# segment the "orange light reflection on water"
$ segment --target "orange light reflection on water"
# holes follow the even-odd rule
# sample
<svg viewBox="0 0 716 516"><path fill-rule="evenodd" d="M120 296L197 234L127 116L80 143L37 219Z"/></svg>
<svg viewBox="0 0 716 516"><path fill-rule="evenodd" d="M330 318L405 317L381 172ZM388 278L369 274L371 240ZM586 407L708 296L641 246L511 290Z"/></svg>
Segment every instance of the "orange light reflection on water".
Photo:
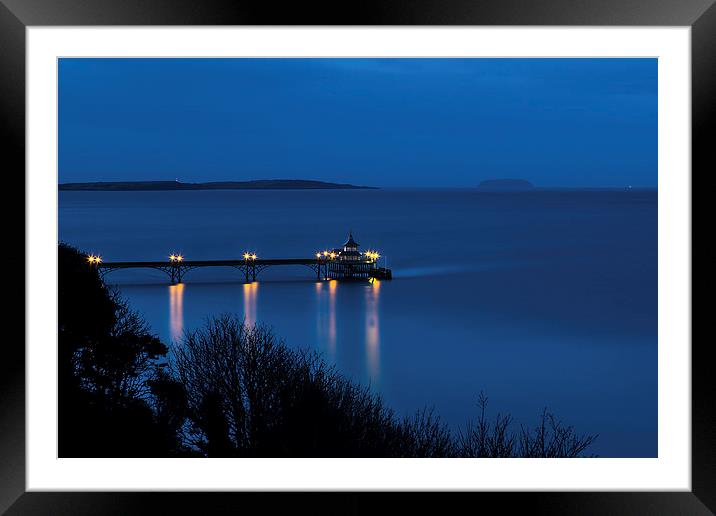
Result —
<svg viewBox="0 0 716 516"><path fill-rule="evenodd" d="M336 293L338 284L338 280L329 280L329 306L328 329L328 345L329 351L332 355L334 359L336 349L337 333L336 310Z"/></svg>
<svg viewBox="0 0 716 516"><path fill-rule="evenodd" d="M170 311L169 315L170 331L170 337L172 341L177 341L181 339L183 335L184 327L183 301L185 284L181 283L169 286L169 307Z"/></svg>
<svg viewBox="0 0 716 516"><path fill-rule="evenodd" d="M380 281L373 279L370 286L366 290L365 330L366 340L366 363L368 371L373 383L378 384L380 373L380 334L378 304L380 288Z"/></svg>
<svg viewBox="0 0 716 516"><path fill-rule="evenodd" d="M255 325L257 322L257 304L258 282L253 282L243 284L243 297L244 319L245 323L249 325Z"/></svg>
<svg viewBox="0 0 716 516"><path fill-rule="evenodd" d="M317 309L316 330L319 342L323 343L322 349L328 361L332 363L336 360L337 327L336 316L336 291L338 282L334 280L330 280L326 289L324 286L325 281L319 281L315 283L317 302Z"/></svg>

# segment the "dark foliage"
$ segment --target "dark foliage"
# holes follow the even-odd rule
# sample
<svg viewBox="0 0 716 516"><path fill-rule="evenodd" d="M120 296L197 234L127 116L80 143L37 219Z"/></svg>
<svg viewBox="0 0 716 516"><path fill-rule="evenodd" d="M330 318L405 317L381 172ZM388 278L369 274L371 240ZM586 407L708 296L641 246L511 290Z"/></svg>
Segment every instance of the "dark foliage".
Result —
<svg viewBox="0 0 716 516"><path fill-rule="evenodd" d="M165 401L174 394L169 377L155 375L158 359L167 353L167 348L155 337L150 334L144 321L103 284L96 270L87 264L85 255L62 243L58 249L59 276L58 325L59 455L63 457L102 456L142 456L167 455L176 451L179 440L170 434L177 423L164 417L150 405L150 400L168 407L175 402ZM151 398L152 385L163 395Z"/></svg>

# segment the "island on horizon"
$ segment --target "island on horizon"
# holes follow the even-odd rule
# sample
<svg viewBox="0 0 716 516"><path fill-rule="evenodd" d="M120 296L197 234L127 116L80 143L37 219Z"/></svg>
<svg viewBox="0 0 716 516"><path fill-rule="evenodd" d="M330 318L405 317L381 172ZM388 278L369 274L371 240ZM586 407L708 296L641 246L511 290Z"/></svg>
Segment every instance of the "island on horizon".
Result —
<svg viewBox="0 0 716 516"><path fill-rule="evenodd" d="M231 181L192 183L184 183L177 181L132 181L110 182L87 182L59 183L59 190L72 191L163 191L186 190L239 190L262 189L377 189L377 187L352 185L352 184L335 183L311 180L275 179L269 180Z"/></svg>
<svg viewBox="0 0 716 516"><path fill-rule="evenodd" d="M511 191L516 190L531 190L535 188L531 182L523 179L488 179L480 182L478 188L482 190L492 190L496 191L509 190Z"/></svg>

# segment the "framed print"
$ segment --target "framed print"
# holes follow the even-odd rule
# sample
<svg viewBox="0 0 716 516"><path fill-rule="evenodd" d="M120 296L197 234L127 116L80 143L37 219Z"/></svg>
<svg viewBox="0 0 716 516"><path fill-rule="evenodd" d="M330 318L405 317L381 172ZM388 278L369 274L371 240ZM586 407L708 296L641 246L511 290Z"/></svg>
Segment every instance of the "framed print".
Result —
<svg viewBox="0 0 716 516"><path fill-rule="evenodd" d="M127 6L108 1L93 5L3 2L2 11L3 113L13 168L26 179L26 343L11 350L3 393L2 503L7 512L131 513L208 507L280 509L278 504L322 503L304 493L259 496L254 491L331 493L331 502L340 512L369 507L376 491L459 492L508 507L546 513L711 513L714 509L714 419L705 343L691 337L692 170L709 167L708 138L714 102L716 10L708 1L656 7L620 3L586 12L556 1L513 10L507 2L362 6L350 19L314 7L279 11L226 3Z"/></svg>

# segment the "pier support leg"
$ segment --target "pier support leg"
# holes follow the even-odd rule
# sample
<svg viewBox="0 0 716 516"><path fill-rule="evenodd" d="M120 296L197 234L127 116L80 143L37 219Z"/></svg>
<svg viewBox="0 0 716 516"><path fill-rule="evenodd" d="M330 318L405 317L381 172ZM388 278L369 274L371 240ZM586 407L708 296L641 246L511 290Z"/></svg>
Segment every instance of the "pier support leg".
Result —
<svg viewBox="0 0 716 516"><path fill-rule="evenodd" d="M182 272L181 266L177 265L172 265L169 271L170 280L172 285L177 284L182 282L183 270Z"/></svg>

